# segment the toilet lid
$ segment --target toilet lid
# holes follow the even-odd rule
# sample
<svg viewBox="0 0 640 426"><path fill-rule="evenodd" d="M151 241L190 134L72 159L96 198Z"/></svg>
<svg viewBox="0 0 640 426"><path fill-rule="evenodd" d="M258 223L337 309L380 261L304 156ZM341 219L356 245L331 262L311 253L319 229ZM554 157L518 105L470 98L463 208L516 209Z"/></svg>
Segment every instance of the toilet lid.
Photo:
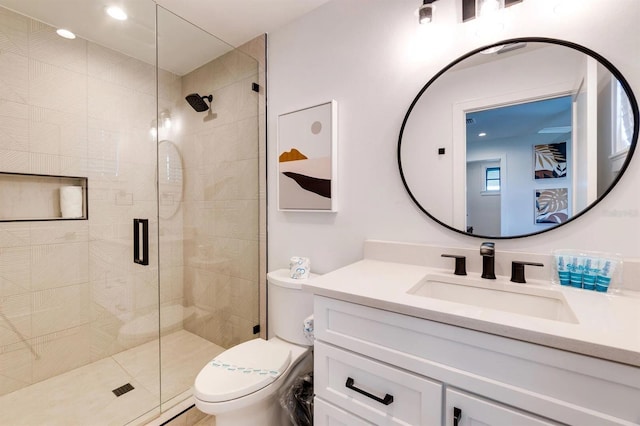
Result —
<svg viewBox="0 0 640 426"><path fill-rule="evenodd" d="M290 349L285 346L272 344L262 339L255 339L228 349L209 362L200 372L196 378L194 386L194 396L202 401L213 402L220 402L235 399L252 393L274 382L286 369L290 365L291 355Z"/></svg>

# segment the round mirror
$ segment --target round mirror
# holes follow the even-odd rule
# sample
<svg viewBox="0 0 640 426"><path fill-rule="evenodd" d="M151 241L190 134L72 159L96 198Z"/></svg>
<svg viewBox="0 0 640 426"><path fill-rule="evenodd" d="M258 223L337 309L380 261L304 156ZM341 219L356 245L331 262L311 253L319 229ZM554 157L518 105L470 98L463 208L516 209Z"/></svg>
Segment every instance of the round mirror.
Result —
<svg viewBox="0 0 640 426"><path fill-rule="evenodd" d="M159 215L161 219L169 219L175 215L181 205L183 188L183 177L182 158L180 152L175 144L168 140L161 140L158 145L158 171Z"/></svg>
<svg viewBox="0 0 640 426"><path fill-rule="evenodd" d="M601 56L579 45L558 40L541 38L522 38L506 40L474 51L458 59L441 71L423 87L412 103L403 121L398 144L398 161L402 180L410 196L422 211L442 225L457 232L484 238L516 238L544 232L577 218L603 199L620 178L632 156L638 136L638 105L628 84L620 72Z"/></svg>

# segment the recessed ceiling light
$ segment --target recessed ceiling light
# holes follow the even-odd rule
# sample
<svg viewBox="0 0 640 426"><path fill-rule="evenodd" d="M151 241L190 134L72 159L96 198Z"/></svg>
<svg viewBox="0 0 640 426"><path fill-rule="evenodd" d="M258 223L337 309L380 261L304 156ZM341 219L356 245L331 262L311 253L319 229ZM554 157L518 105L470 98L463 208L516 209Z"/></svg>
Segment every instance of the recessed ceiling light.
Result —
<svg viewBox="0 0 640 426"><path fill-rule="evenodd" d="M119 7L115 6L111 6L106 9L106 13L113 18L117 20L123 21L127 19L128 17L124 10Z"/></svg>
<svg viewBox="0 0 640 426"><path fill-rule="evenodd" d="M483 137L487 135L487 133L483 132L482 132L478 134L479 137Z"/></svg>
<svg viewBox="0 0 640 426"><path fill-rule="evenodd" d="M56 32L58 35L64 38L69 39L75 39L76 37L76 35L72 32L68 30L64 29L57 29Z"/></svg>

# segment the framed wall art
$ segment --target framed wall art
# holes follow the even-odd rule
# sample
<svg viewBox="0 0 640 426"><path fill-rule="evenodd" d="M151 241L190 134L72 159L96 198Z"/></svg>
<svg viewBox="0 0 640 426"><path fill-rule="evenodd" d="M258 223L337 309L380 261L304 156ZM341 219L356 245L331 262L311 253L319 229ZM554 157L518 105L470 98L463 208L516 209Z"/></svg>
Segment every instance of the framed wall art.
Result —
<svg viewBox="0 0 640 426"><path fill-rule="evenodd" d="M537 145L534 146L534 175L535 179L563 178L567 176L567 165L566 142Z"/></svg>
<svg viewBox="0 0 640 426"><path fill-rule="evenodd" d="M336 198L337 178L337 104L334 100L325 103L279 115L278 120L278 182L277 186L278 210L293 211L337 212Z"/></svg>

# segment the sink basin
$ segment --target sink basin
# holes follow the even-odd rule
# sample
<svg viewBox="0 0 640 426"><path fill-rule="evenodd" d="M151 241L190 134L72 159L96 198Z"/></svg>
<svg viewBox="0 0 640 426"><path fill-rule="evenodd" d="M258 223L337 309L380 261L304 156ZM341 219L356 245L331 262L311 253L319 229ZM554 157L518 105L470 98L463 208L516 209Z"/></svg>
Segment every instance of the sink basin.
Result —
<svg viewBox="0 0 640 426"><path fill-rule="evenodd" d="M578 323L577 319L561 292L552 289L539 287L527 284L517 284L506 281L479 279L470 277L438 275L432 274L427 276L417 284L407 291L408 294L464 304L480 308L484 308L540 318L571 323Z"/></svg>

